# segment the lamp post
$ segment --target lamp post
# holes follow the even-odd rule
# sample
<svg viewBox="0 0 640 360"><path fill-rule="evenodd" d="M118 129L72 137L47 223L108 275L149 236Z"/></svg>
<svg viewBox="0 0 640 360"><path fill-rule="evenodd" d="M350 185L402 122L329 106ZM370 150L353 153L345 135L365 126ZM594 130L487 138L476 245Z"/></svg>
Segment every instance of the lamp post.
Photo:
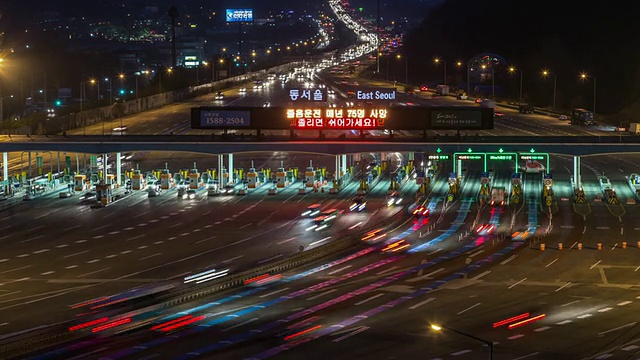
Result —
<svg viewBox="0 0 640 360"><path fill-rule="evenodd" d="M480 338L475 336L449 327L442 324L431 324L430 327L433 330L439 332L443 330L444 329L451 331L463 336L470 338L488 345L490 353L490 357L488 357L492 360L493 358L493 342Z"/></svg>
<svg viewBox="0 0 640 360"><path fill-rule="evenodd" d="M434 58L434 62L436 65L440 63L442 61L442 62L444 66L444 78L443 85L446 85L447 79L447 72L446 61L440 59L438 58Z"/></svg>
<svg viewBox="0 0 640 360"><path fill-rule="evenodd" d="M583 80L585 80L589 77L593 78L593 116L595 122L596 112L596 77L594 76L589 76L589 75L585 73L581 73L580 75L580 79Z"/></svg>
<svg viewBox="0 0 640 360"><path fill-rule="evenodd" d="M553 91L553 97L552 108L555 109L556 107L556 92L557 80L557 76L554 72L553 74L554 78ZM552 74L549 70L542 70L542 76L546 78L547 77ZM595 79L594 82L595 84Z"/></svg>
<svg viewBox="0 0 640 360"><path fill-rule="evenodd" d="M522 70L518 70L514 67L511 67L507 70L511 73L515 73L513 72L519 71L520 75L520 79L519 98L519 105L522 104L523 97L522 92L523 94L523 72ZM555 98L555 93L554 95L554 100Z"/></svg>
<svg viewBox="0 0 640 360"><path fill-rule="evenodd" d="M0 93L0 124L4 124L4 118L3 107L3 103L5 98L13 98L13 95L9 95L9 96L2 97Z"/></svg>
<svg viewBox="0 0 640 360"><path fill-rule="evenodd" d="M491 66L491 70L492 88L492 99L495 99L495 75L493 66ZM483 71L487 69L487 66L483 64L481 67L483 70Z"/></svg>
<svg viewBox="0 0 640 360"><path fill-rule="evenodd" d="M408 84L408 57L406 56L404 57L405 63L405 85ZM397 59L401 59L403 57L399 54L395 57L397 57Z"/></svg>

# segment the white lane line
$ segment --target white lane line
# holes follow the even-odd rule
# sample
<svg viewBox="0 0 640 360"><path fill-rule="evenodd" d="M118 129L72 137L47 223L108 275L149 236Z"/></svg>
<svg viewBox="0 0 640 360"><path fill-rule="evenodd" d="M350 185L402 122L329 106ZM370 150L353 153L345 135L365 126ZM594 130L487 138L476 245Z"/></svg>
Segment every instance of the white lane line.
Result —
<svg viewBox="0 0 640 360"><path fill-rule="evenodd" d="M247 224L246 224L238 228L239 230L242 229L243 229L252 225L253 225L253 223L249 223Z"/></svg>
<svg viewBox="0 0 640 360"><path fill-rule="evenodd" d="M0 297L8 296L19 293L22 291L20 290L12 292L11 292L0 295ZM3 326L9 324L7 323L2 323L4 324L0 324L0 326Z"/></svg>
<svg viewBox="0 0 640 360"><path fill-rule="evenodd" d="M39 275L43 275L41 276L49 275L55 273L55 271L46 271L48 272L44 272Z"/></svg>
<svg viewBox="0 0 640 360"><path fill-rule="evenodd" d="M99 239L104 237L104 235L97 235L92 237L94 238L92 239Z"/></svg>
<svg viewBox="0 0 640 360"><path fill-rule="evenodd" d="M572 322L572 320L566 319L568 320L559 321L561 322L556 323L556 325L563 325L568 324Z"/></svg>
<svg viewBox="0 0 640 360"><path fill-rule="evenodd" d="M272 295L274 295L283 291L285 291L289 289L289 287L285 287L287 288L280 289L266 294L260 295L260 298L263 298L268 297Z"/></svg>
<svg viewBox="0 0 640 360"><path fill-rule="evenodd" d="M611 310L614 308L608 307L600 309L597 311L603 313Z"/></svg>
<svg viewBox="0 0 640 360"><path fill-rule="evenodd" d="M617 306L624 306L632 303L632 301L623 301L625 302L618 303Z"/></svg>
<svg viewBox="0 0 640 360"><path fill-rule="evenodd" d="M89 250L84 250L86 251L82 251L77 253L70 254L65 256L63 256L63 258L67 258L79 255L84 254L89 252Z"/></svg>
<svg viewBox="0 0 640 360"><path fill-rule="evenodd" d="M453 356L458 356L471 352L471 350L466 349L464 350L458 351L450 354Z"/></svg>
<svg viewBox="0 0 640 360"><path fill-rule="evenodd" d="M129 241L141 238L145 236L146 236L146 234L142 234L128 239L125 241Z"/></svg>
<svg viewBox="0 0 640 360"><path fill-rule="evenodd" d="M141 260L145 260L153 257L161 255L163 253L155 253L157 254L150 255L139 259L139 261Z"/></svg>
<svg viewBox="0 0 640 360"><path fill-rule="evenodd" d="M307 301L314 300L320 297L327 295L336 291L338 290L336 289L332 289L314 296L310 297L306 299Z"/></svg>
<svg viewBox="0 0 640 360"><path fill-rule="evenodd" d="M634 326L638 323L637 322L634 322L624 325L602 332L598 333L599 336L602 336L608 333L612 332L628 327Z"/></svg>
<svg viewBox="0 0 640 360"><path fill-rule="evenodd" d="M145 245L141 245L143 246L140 246L137 248L141 250L146 248L149 246Z"/></svg>
<svg viewBox="0 0 640 360"><path fill-rule="evenodd" d="M280 258L284 256L284 254L278 254L278 255L259 261L258 264L260 264L274 260Z"/></svg>
<svg viewBox="0 0 640 360"><path fill-rule="evenodd" d="M34 227L27 230L28 232L33 231L40 229L44 227L44 225L39 225L41 226Z"/></svg>
<svg viewBox="0 0 640 360"><path fill-rule="evenodd" d="M411 310L413 310L417 308L434 300L436 299L434 298L430 298L421 302L410 307L408 308Z"/></svg>
<svg viewBox="0 0 640 360"><path fill-rule="evenodd" d="M460 315L480 305L482 303L478 303L476 304L471 306L457 313L457 315Z"/></svg>
<svg viewBox="0 0 640 360"><path fill-rule="evenodd" d="M586 314L584 314L576 317L579 319L582 319L587 318L593 316L592 314L588 313Z"/></svg>
<svg viewBox="0 0 640 360"><path fill-rule="evenodd" d="M568 306L581 301L582 300L575 300L561 305L561 306L565 307L563 306Z"/></svg>
<svg viewBox="0 0 640 360"><path fill-rule="evenodd" d="M522 334L517 334L512 336L511 336L506 339L511 340L512 340L520 338L525 336Z"/></svg>
<svg viewBox="0 0 640 360"><path fill-rule="evenodd" d="M512 256L506 259L500 263L500 265L504 265L506 264L515 258L516 258L517 255L512 255Z"/></svg>
<svg viewBox="0 0 640 360"><path fill-rule="evenodd" d="M233 261L243 257L245 255L240 255L235 257L234 257L226 260L222 262L224 264L229 263Z"/></svg>
<svg viewBox="0 0 640 360"><path fill-rule="evenodd" d="M173 228L181 226L183 223L181 222L170 226L170 228Z"/></svg>
<svg viewBox="0 0 640 360"><path fill-rule="evenodd" d="M61 244L54 247L58 248L62 248L67 247L70 245L66 244Z"/></svg>
<svg viewBox="0 0 640 360"><path fill-rule="evenodd" d="M50 251L50 249L43 249L35 251L34 250L33 254L38 254Z"/></svg>
<svg viewBox="0 0 640 360"><path fill-rule="evenodd" d="M30 241L38 239L44 237L44 235L39 235L34 237L21 241L21 243L31 242Z"/></svg>
<svg viewBox="0 0 640 360"><path fill-rule="evenodd" d="M477 280L486 275L490 273L492 271L488 270L470 279L473 280Z"/></svg>
<svg viewBox="0 0 640 360"><path fill-rule="evenodd" d="M75 241L75 243L80 244L88 241L84 239L80 239L80 240Z"/></svg>
<svg viewBox="0 0 640 360"><path fill-rule="evenodd" d="M72 265L65 267L65 269L72 269L78 267L78 265Z"/></svg>
<svg viewBox="0 0 640 360"><path fill-rule="evenodd" d="M26 265L28 266L23 266L21 267L8 270L7 270L0 272L0 274L3 274L15 271L21 270L32 267L32 265Z"/></svg>
<svg viewBox="0 0 640 360"><path fill-rule="evenodd" d="M130 250L125 250L125 251L120 252L120 254L125 254L133 252Z"/></svg>
<svg viewBox="0 0 640 360"><path fill-rule="evenodd" d="M568 282L566 283L559 288L555 290L557 292L570 285L571 283L572 282Z"/></svg>
<svg viewBox="0 0 640 360"><path fill-rule="evenodd" d="M555 259L546 265L545 268L546 268L550 266L556 262L557 260L558 262L558 258Z"/></svg>
<svg viewBox="0 0 640 360"><path fill-rule="evenodd" d="M352 265L348 265L346 266L345 266L341 268L334 270L328 273L328 275L332 275L342 271L351 267L352 267Z"/></svg>
<svg viewBox="0 0 640 360"><path fill-rule="evenodd" d="M331 238L331 236L327 237L326 237L317 241L313 242L308 245L310 247L314 245L318 244L327 240Z"/></svg>
<svg viewBox="0 0 640 360"><path fill-rule="evenodd" d="M89 263L93 263L101 261L98 259L93 259L86 262Z"/></svg>
<svg viewBox="0 0 640 360"><path fill-rule="evenodd" d="M386 295L383 293L379 293L381 294L374 295L357 303L354 304L357 306L363 304L380 297Z"/></svg>
<svg viewBox="0 0 640 360"><path fill-rule="evenodd" d="M600 259L599 261L598 261L589 268L590 270L597 266L601 261Z"/></svg>
<svg viewBox="0 0 640 360"><path fill-rule="evenodd" d="M536 332L540 332L545 331L549 329L551 329L551 327L549 326L543 326L545 327L541 327L534 330Z"/></svg>
<svg viewBox="0 0 640 360"><path fill-rule="evenodd" d="M5 259L7 258L3 259L0 259L0 263L4 262L9 261L9 259Z"/></svg>
<svg viewBox="0 0 640 360"><path fill-rule="evenodd" d="M398 268L400 267L398 266L394 266L390 268L383 271L377 273L376 275L383 275L393 271Z"/></svg>
<svg viewBox="0 0 640 360"><path fill-rule="evenodd" d="M15 256L18 258L22 258L27 257L31 254L22 254Z"/></svg>
<svg viewBox="0 0 640 360"><path fill-rule="evenodd" d="M484 250L480 250L474 253L468 255L469 258L475 257L475 256L479 255L479 254L484 252L486 250L482 249Z"/></svg>
<svg viewBox="0 0 640 360"><path fill-rule="evenodd" d="M295 237L293 237L279 242L276 244L280 245L293 240L297 238Z"/></svg>
<svg viewBox="0 0 640 360"><path fill-rule="evenodd" d="M137 215L132 217L135 218L136 218L144 215L148 213L149 213L149 211L145 211L145 212L140 213Z"/></svg>
<svg viewBox="0 0 640 360"><path fill-rule="evenodd" d="M331 342L337 342L341 341L358 334L365 331L369 329L369 327L365 326L361 326L361 327L354 331L353 331L350 333L335 339Z"/></svg>
<svg viewBox="0 0 640 360"><path fill-rule="evenodd" d="M65 232L69 232L68 231L76 229L81 227L81 225L77 225L75 226L69 227L64 229Z"/></svg>
<svg viewBox="0 0 640 360"><path fill-rule="evenodd" d="M197 244L211 240L217 237L215 236L211 236L211 237L200 240L195 242L194 244Z"/></svg>
<svg viewBox="0 0 640 360"><path fill-rule="evenodd" d="M106 267L108 268L105 268L91 272L83 274L77 276L75 277L79 277L77 278L83 277L97 273L111 269L111 267Z"/></svg>
<svg viewBox="0 0 640 360"><path fill-rule="evenodd" d="M522 283L527 280L527 278L523 278L523 279L515 283L508 287L508 289L510 289L516 286L521 283Z"/></svg>
<svg viewBox="0 0 640 360"><path fill-rule="evenodd" d="M223 332L225 332L233 329L238 327L246 325L259 319L260 318L253 318L243 322L221 330Z"/></svg>

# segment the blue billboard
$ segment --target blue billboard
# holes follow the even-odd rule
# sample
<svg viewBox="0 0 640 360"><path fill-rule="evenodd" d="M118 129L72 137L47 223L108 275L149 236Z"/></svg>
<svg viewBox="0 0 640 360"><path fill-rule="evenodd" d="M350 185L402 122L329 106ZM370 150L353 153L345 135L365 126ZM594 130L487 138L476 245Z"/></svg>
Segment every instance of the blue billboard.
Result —
<svg viewBox="0 0 640 360"><path fill-rule="evenodd" d="M225 16L226 22L253 22L253 9L226 9L226 13Z"/></svg>

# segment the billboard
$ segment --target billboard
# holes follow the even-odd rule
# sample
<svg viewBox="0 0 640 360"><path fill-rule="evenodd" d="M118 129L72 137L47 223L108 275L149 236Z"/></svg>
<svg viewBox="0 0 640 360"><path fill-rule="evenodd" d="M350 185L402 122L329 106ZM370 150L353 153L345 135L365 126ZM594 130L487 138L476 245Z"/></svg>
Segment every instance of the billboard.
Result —
<svg viewBox="0 0 640 360"><path fill-rule="evenodd" d="M253 9L226 9L225 14L225 18L226 22L253 22L254 20L253 13Z"/></svg>
<svg viewBox="0 0 640 360"><path fill-rule="evenodd" d="M493 109L488 108L455 106L443 107L392 107L372 105L340 108L327 107L320 103L307 102L285 108L271 107L202 107L192 108L192 119L191 124L193 129L208 129L212 128L270 130L381 130L486 130L493 129Z"/></svg>

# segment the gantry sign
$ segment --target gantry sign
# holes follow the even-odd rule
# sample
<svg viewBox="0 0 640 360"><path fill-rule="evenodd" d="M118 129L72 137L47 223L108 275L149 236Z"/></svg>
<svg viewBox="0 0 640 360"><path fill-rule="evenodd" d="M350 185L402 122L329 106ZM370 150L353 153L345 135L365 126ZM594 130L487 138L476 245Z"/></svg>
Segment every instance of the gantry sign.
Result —
<svg viewBox="0 0 640 360"><path fill-rule="evenodd" d="M493 129L493 111L488 108L455 106L445 107L419 108L390 107L378 106L335 108L309 105L283 108L198 107L192 108L191 125L192 129L234 129L257 130L413 130L483 130Z"/></svg>

